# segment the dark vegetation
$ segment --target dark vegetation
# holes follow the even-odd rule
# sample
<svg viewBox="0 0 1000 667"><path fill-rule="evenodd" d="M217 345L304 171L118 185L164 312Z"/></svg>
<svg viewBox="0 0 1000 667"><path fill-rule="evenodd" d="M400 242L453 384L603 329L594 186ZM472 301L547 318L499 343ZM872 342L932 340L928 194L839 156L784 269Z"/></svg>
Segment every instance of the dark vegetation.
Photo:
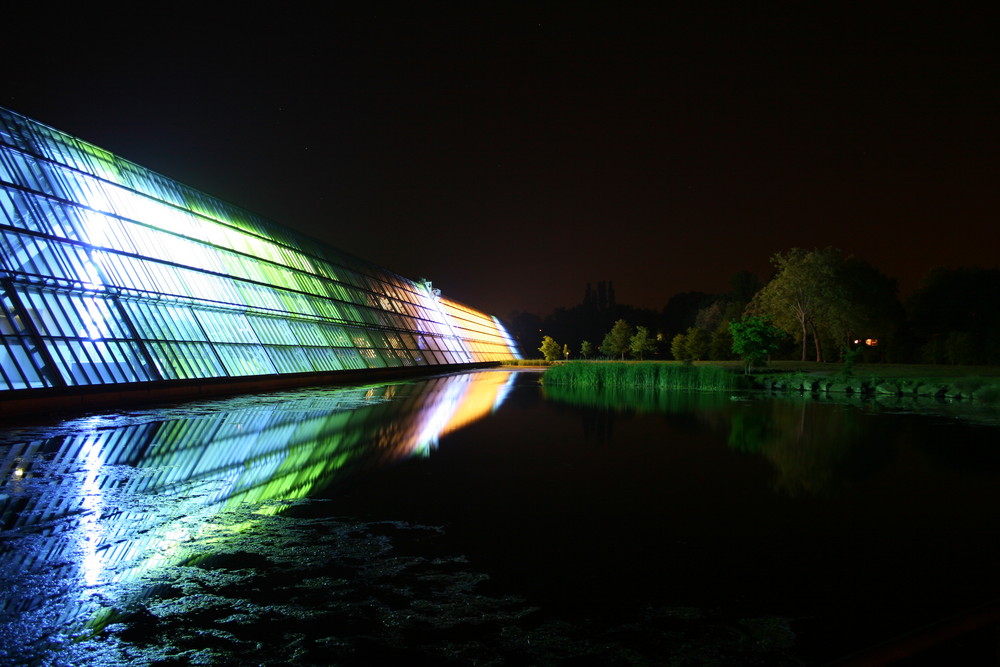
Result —
<svg viewBox="0 0 1000 667"><path fill-rule="evenodd" d="M1000 365L1000 269L942 267L930 271L913 293L901 301L896 282L859 257L845 256L837 249L805 250L795 248L772 257L774 272L764 284L746 270L732 275L730 291L719 294L688 292L673 295L659 312L618 303L612 282L586 286L581 304L559 308L545 317L525 312L512 313L508 323L526 358L535 355L545 335L553 341L548 348L560 352L551 359L639 359L695 361L747 359L747 354L735 354L732 325L752 316L763 318L783 333L769 344L767 359L866 364Z"/></svg>

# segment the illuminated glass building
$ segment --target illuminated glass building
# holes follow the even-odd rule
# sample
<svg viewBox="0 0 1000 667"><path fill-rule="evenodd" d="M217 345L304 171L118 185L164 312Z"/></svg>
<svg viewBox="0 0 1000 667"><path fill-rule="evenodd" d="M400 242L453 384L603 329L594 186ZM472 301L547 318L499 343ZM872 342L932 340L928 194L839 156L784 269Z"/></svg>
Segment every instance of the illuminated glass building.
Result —
<svg viewBox="0 0 1000 667"><path fill-rule="evenodd" d="M324 374L388 368L436 367L495 362L518 357L515 344L497 319L441 296L427 283L410 280L138 166L87 143L12 112L0 108L0 384L0 394L63 392L74 387L156 385Z"/></svg>

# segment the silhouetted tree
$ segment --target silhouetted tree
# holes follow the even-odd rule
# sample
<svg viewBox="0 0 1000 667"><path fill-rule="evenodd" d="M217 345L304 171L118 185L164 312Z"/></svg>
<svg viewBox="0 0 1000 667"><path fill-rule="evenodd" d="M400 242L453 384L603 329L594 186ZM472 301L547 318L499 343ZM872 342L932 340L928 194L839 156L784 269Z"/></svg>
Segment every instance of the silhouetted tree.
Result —
<svg viewBox="0 0 1000 667"><path fill-rule="evenodd" d="M734 274L730 279L731 290L728 296L730 301L743 304L744 306L750 302L758 291L763 287L756 275L745 269Z"/></svg>
<svg viewBox="0 0 1000 667"><path fill-rule="evenodd" d="M542 328L542 321L539 316L532 313L520 311L515 311L508 317L509 327L509 332L517 343L522 353L527 357L532 350L531 346L538 340L538 335Z"/></svg>
<svg viewBox="0 0 1000 667"><path fill-rule="evenodd" d="M1000 288L1000 270L975 267L937 268L928 273L906 304L912 338L922 361L933 363L963 363L1000 364Z"/></svg>
<svg viewBox="0 0 1000 667"><path fill-rule="evenodd" d="M698 312L715 298L705 292L685 292L671 296L661 314L661 325L664 335L672 338L675 334L684 332L690 327L695 326L695 322Z"/></svg>

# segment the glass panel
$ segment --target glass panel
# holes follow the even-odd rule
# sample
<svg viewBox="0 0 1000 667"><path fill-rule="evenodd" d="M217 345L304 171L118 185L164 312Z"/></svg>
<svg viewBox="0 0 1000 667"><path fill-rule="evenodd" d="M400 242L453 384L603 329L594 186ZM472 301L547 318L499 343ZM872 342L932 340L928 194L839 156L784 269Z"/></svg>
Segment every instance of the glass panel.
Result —
<svg viewBox="0 0 1000 667"><path fill-rule="evenodd" d="M216 344L212 346L218 355L230 376L242 376L272 374L277 372L261 346L224 344Z"/></svg>
<svg viewBox="0 0 1000 667"><path fill-rule="evenodd" d="M315 368L301 348L296 346L266 346L267 353L277 370L282 373L294 373L311 372L315 370L324 370Z"/></svg>
<svg viewBox="0 0 1000 667"><path fill-rule="evenodd" d="M315 371L333 371L342 370L344 366L337 351L331 348L309 347L304 347L303 350Z"/></svg>
<svg viewBox="0 0 1000 667"><path fill-rule="evenodd" d="M217 357L211 345L206 343L185 343L181 342L167 343L148 343L148 348L162 376L166 379L180 379L204 377L220 377L226 375L226 371Z"/></svg>

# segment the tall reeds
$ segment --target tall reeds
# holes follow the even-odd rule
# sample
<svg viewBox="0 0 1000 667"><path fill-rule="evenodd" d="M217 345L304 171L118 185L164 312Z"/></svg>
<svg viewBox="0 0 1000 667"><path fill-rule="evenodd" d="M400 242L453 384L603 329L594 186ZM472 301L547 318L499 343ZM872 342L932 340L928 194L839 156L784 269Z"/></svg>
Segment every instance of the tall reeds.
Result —
<svg viewBox="0 0 1000 667"><path fill-rule="evenodd" d="M641 387L678 390L728 391L738 388L739 377L729 369L713 365L696 365L655 362L630 362L626 363L606 362L570 362L553 366L544 373L542 381L545 385L567 385L616 388L621 387Z"/></svg>

